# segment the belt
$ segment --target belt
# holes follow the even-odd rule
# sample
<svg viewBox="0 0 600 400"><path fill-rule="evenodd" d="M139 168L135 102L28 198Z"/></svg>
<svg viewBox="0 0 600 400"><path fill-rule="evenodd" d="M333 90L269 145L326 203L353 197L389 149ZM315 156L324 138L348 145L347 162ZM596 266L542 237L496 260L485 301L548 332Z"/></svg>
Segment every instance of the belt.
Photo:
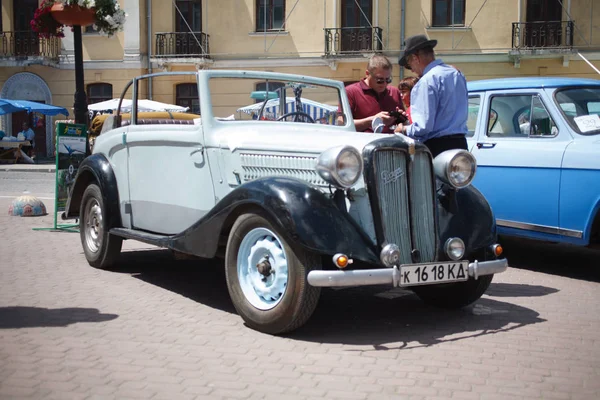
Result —
<svg viewBox="0 0 600 400"><path fill-rule="evenodd" d="M449 135L446 135L434 138L428 139L429 140L448 139L459 139L464 138L467 136L464 134L453 134Z"/></svg>

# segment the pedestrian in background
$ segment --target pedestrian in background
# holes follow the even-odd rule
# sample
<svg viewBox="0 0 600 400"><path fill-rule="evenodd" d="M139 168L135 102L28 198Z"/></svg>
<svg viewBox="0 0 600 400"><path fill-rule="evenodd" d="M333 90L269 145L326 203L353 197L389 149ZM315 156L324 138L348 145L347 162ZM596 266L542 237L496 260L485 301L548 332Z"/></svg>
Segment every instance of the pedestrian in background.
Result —
<svg viewBox="0 0 600 400"><path fill-rule="evenodd" d="M413 123L410 114L410 102L411 92L413 88L420 78L412 76L402 79L398 85L398 89L400 90L401 97L408 119L409 123Z"/></svg>
<svg viewBox="0 0 600 400"><path fill-rule="evenodd" d="M435 60L434 48L437 44L437 40L428 40L425 35L417 35L407 38L404 44L405 49L399 59L399 65L413 71L419 76L419 80L411 91L411 110L412 124L398 124L395 131L421 141L428 147L434 157L444 151L452 149L463 149L468 150L466 138L468 113L468 94L466 80L464 76L457 68L444 64L442 60Z"/></svg>
<svg viewBox="0 0 600 400"><path fill-rule="evenodd" d="M34 148L35 146L35 135L34 131L30 128L28 123L23 121L22 126L22 131L17 135L22 134L25 140L30 142L30 146L22 146L22 151L30 157L32 156L33 147Z"/></svg>

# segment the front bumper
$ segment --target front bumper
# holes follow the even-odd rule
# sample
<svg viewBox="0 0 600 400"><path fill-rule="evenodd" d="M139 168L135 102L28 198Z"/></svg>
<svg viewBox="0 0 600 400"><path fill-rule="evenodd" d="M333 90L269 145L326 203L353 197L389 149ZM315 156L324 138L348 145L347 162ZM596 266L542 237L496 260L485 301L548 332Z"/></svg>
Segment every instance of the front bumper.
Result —
<svg viewBox="0 0 600 400"><path fill-rule="evenodd" d="M391 284L395 287L399 286L400 278L400 271L396 265L392 268L340 271L342 270L317 270L309 272L308 277L308 282L311 286L318 287L344 287ZM500 259L496 260L480 262L476 261L469 263L468 269L468 273L471 278L477 279L481 276L494 274L504 272L508 267L508 263L506 259Z"/></svg>

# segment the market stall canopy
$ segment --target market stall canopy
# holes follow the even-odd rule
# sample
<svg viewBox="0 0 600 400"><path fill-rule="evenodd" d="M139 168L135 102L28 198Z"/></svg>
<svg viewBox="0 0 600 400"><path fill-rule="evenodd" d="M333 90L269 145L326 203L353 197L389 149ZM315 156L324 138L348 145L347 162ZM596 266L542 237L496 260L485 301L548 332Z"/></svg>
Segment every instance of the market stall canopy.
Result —
<svg viewBox="0 0 600 400"><path fill-rule="evenodd" d="M330 113L338 110L338 107L314 101L303 97L301 100L303 111L311 116L315 120L327 117ZM279 110L279 98L275 99L272 99L267 102L264 112L277 115ZM248 114L257 113L259 112L264 102L260 102L255 104L250 105L237 109L238 112L243 112ZM285 113L296 111L295 101L295 97L288 97L286 100L286 108Z"/></svg>
<svg viewBox="0 0 600 400"><path fill-rule="evenodd" d="M140 99L138 102L138 111L143 112L161 111L176 112L185 112L190 108L146 99ZM120 99L117 98L105 101L88 105L88 110L94 112L117 110ZM123 99L121 106L121 112L131 112L132 100L128 99Z"/></svg>
<svg viewBox="0 0 600 400"><path fill-rule="evenodd" d="M27 111L28 113L33 112L40 113L49 116L54 116L61 114L68 116L69 114L66 108L24 100L20 100L0 99L0 115L17 112Z"/></svg>

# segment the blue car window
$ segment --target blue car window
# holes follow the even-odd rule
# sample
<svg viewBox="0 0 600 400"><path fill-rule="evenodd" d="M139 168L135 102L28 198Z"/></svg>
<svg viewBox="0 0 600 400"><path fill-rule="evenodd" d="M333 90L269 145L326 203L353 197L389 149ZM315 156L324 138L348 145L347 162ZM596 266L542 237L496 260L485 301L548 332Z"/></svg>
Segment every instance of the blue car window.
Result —
<svg viewBox="0 0 600 400"><path fill-rule="evenodd" d="M589 116L600 115L600 88L596 87L576 87L574 88L560 89L555 92L554 97L555 101L559 105L564 117L575 132L584 135L595 135L600 134L600 129L581 129L582 120L590 119ZM595 119L591 118L592 122Z"/></svg>
<svg viewBox="0 0 600 400"><path fill-rule="evenodd" d="M490 137L527 137L528 133L528 128L526 129L524 124L529 123L523 118L528 118L528 114L523 113L525 109L530 109L532 96L530 95L504 95L500 96L493 96L490 103L490 118L488 122L488 130L487 135ZM491 118L495 113L496 120L493 124ZM524 128L527 131L524 133Z"/></svg>

